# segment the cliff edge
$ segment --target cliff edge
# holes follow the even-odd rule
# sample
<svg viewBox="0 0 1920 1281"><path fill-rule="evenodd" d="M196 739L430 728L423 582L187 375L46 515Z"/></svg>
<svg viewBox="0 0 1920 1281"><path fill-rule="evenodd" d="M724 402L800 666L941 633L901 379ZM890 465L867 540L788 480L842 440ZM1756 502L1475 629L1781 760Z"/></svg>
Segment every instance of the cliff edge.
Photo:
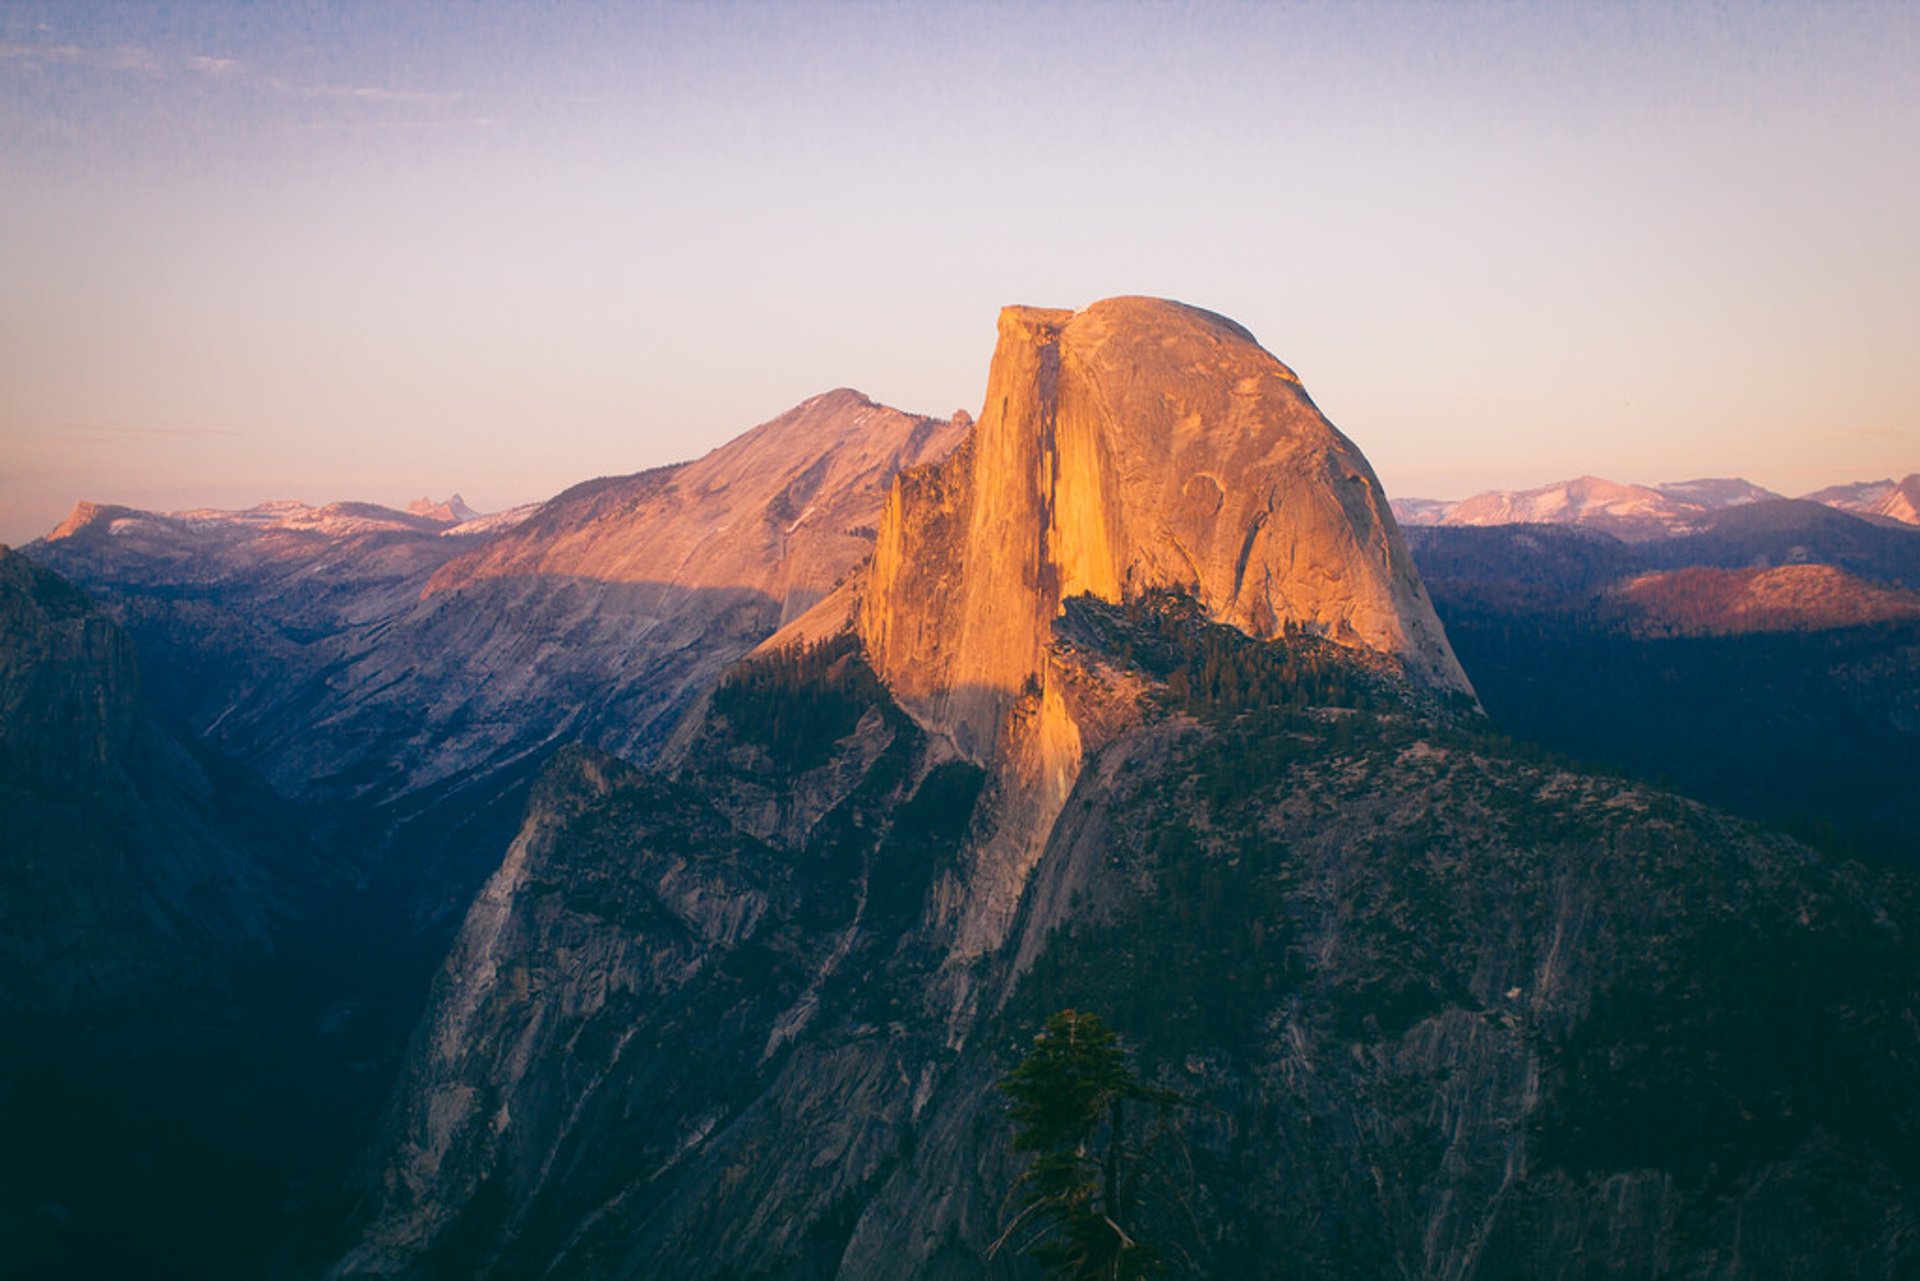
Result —
<svg viewBox="0 0 1920 1281"><path fill-rule="evenodd" d="M1395 656L1414 679L1437 689L1470 693L1372 470L1358 449L1317 410L1292 371L1224 317L1174 302L1123 296L1074 312L1026 307L1003 309L983 413L968 443L943 462L899 477L885 510L857 623L873 660L902 704L978 760L990 754L1006 709L1031 679L1043 682L1051 625L1066 598L1084 592L1111 602L1160 587L1192 594L1213 619L1267 639L1291 627Z"/></svg>

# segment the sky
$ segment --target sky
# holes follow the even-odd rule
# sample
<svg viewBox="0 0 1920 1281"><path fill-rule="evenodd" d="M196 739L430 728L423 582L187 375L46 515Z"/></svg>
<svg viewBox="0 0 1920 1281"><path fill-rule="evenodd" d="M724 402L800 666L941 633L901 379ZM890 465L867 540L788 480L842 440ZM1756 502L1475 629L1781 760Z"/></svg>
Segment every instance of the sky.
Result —
<svg viewBox="0 0 1920 1281"><path fill-rule="evenodd" d="M160 510L354 498L395 504L457 491L483 511L543 498L577 481L695 456L818 392L845 385L912 412L979 411L1000 305L1080 306L1116 293L1169 296L1234 317L1291 367L1397 496L1457 497L1590 474L1647 483L1735 473L1787 493L1920 470L1920 4L673 4L106 4L0 1L0 543L43 534L81 498Z"/></svg>

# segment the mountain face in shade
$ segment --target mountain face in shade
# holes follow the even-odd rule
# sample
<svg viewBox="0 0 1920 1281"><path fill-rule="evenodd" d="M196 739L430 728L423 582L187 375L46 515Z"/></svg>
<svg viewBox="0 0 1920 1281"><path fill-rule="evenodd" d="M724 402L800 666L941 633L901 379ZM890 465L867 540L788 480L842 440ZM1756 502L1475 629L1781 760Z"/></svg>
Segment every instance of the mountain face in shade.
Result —
<svg viewBox="0 0 1920 1281"><path fill-rule="evenodd" d="M1086 737L1086 759L1023 887L1004 940L952 966L964 901L1010 800L1002 785L907 716L862 660L856 638L750 661L721 687L670 771L642 771L586 750L558 757L441 972L369 1162L366 1209L332 1276L946 1278L994 1275L1020 1175L999 1081L1047 1015L1065 1006L1099 1011L1127 1038L1143 1076L1188 1100L1171 1192L1141 1230L1204 1276L1490 1278L1895 1275L1913 1259L1920 1044L1906 1015L1919 997L1911 888L1823 862L1790 840L1645 787L1524 760L1363 652L1298 635L1258 643L1173 600L1115 607L1077 596L1055 628L1050 675ZM1009 718L1039 715L1030 690Z"/></svg>
<svg viewBox="0 0 1920 1281"><path fill-rule="evenodd" d="M0 807L6 814L7 837L0 849L0 1015L121 1016L163 1008L192 996L217 1000L229 963L267 951L271 925L289 911L289 887L315 875L297 841L274 829L285 818L259 788L250 789L155 724L149 715L133 647L124 632L73 586L15 553L0 548Z"/></svg>
<svg viewBox="0 0 1920 1281"><path fill-rule="evenodd" d="M0 1162L0 1248L11 1252L42 1199L68 1218L26 1238L50 1258L46 1275L126 1275L124 1251L150 1245L186 1275L259 1276L340 1191L337 1150L369 1117L441 951L520 820L531 779L562 742L585 737L645 759L725 667L849 572L868 551L892 470L934 459L966 426L887 411L853 392L824 395L690 465L588 483L553 501L562 514L488 559L470 555L536 514L532 509L451 523L462 511L402 513L366 504L269 504L245 512L157 514L89 506L27 554L70 570L100 602L65 592L128 661L138 649L147 691L177 735L99 695L110 683L62 682L77 708L116 712L100 725L43 698L6 705L23 750L70 782L80 776L65 742L157 738L164 769L115 769L51 807L37 778L8 812L0 994L63 1024L131 1005L160 1021L153 1053L122 1085L85 1080L60 1095L90 1117L83 1140L64 1106L0 1128L0 1147L22 1157ZM257 874L230 822L188 822L177 801L230 787L236 756L300 806L285 806L255 780L248 829L328 860L333 875L289 890ZM244 1046L209 1046L169 1021L180 1004L221 1010L231 957L244 959L250 1008L231 1019ZM22 1067L0 1052L0 1095L47 1091L77 1060L40 1032L15 1036ZM257 939L285 909L295 940L265 962ZM205 1222L210 1207L246 1205L244 1220L216 1230ZM167 1108L165 1124L140 1121L142 1107ZM433 583L434 571L457 559L459 572ZM218 1237L222 1251L181 1246ZM178 1092L218 1104L179 1106Z"/></svg>
<svg viewBox="0 0 1920 1281"><path fill-rule="evenodd" d="M1509 733L1589 763L1667 786L1805 835L1836 851L1910 869L1920 865L1920 684L1920 529L1859 517L1817 502L1778 500L1725 509L1694 534L1630 544L1577 525L1412 528L1408 536L1441 617L1492 719Z"/></svg>

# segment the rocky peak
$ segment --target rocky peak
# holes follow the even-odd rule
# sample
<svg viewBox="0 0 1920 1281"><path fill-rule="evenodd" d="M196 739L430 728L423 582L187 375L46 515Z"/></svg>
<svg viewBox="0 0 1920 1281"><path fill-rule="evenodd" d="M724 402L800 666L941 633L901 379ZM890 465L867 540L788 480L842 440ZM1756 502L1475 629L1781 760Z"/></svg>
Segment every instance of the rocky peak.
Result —
<svg viewBox="0 0 1920 1281"><path fill-rule="evenodd" d="M1002 311L984 410L966 448L932 469L901 477L884 514L859 624L877 665L905 705L976 757L988 753L1014 695L1042 676L1051 626L1065 598L1084 592L1112 602L1155 588L1175 588L1193 595L1214 619L1266 638L1292 627L1397 656L1415 678L1442 689L1468 690L1370 467L1360 452L1317 411L1294 374L1233 321L1179 303L1127 296L1079 312L1012 306Z"/></svg>
<svg viewBox="0 0 1920 1281"><path fill-rule="evenodd" d="M48 541L58 541L89 533L105 533L113 521L139 515L133 509L81 500L77 502L72 512L46 536Z"/></svg>
<svg viewBox="0 0 1920 1281"><path fill-rule="evenodd" d="M430 497L424 496L409 503L405 510L409 514L451 525L462 524L475 519L482 515L467 504L459 493L455 492L446 501L436 502Z"/></svg>
<svg viewBox="0 0 1920 1281"><path fill-rule="evenodd" d="M1266 639L1293 628L1394 656L1414 679L1443 690L1470 693L1375 477L1362 454L1319 413L1292 372L1231 320L1175 302L1125 296L1072 311L1015 306L1002 310L983 412L962 446L942 462L901 475L888 498L855 621L872 661L903 708L964 755L995 770L1002 797L999 829L980 843L956 926L957 958L997 947L1089 747L1052 659L1053 625L1068 598L1085 593L1113 603L1160 588L1192 595L1210 618Z"/></svg>
<svg viewBox="0 0 1920 1281"><path fill-rule="evenodd" d="M494 579L542 576L601 582L653 584L682 592L709 590L760 593L775 603L777 621L786 621L816 603L867 553L876 513L897 471L940 457L964 431L963 425L901 413L845 388L819 394L695 461L629 476L585 482L547 502L536 515L482 548L449 563L428 585L430 596Z"/></svg>

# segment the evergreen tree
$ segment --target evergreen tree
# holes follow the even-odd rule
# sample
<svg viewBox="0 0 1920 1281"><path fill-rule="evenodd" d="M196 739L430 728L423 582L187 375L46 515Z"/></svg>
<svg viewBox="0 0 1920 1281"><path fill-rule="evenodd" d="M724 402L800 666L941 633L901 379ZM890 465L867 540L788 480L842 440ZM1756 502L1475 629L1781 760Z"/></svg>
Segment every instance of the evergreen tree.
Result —
<svg viewBox="0 0 1920 1281"><path fill-rule="evenodd" d="M1165 1271L1161 1253L1139 1237L1144 1182L1153 1166L1148 1150L1158 1129L1137 1139L1129 1130L1128 1104L1151 1105L1163 1116L1179 1096L1147 1086L1132 1071L1117 1037L1097 1015L1068 1008L1050 1017L1030 1051L999 1087L1012 1100L1008 1111L1016 1126L1014 1151L1036 1154L1021 1181L1018 1213L994 1247L996 1251L1017 1233L1031 1232L1027 1251L1052 1277L1083 1281L1143 1281Z"/></svg>

